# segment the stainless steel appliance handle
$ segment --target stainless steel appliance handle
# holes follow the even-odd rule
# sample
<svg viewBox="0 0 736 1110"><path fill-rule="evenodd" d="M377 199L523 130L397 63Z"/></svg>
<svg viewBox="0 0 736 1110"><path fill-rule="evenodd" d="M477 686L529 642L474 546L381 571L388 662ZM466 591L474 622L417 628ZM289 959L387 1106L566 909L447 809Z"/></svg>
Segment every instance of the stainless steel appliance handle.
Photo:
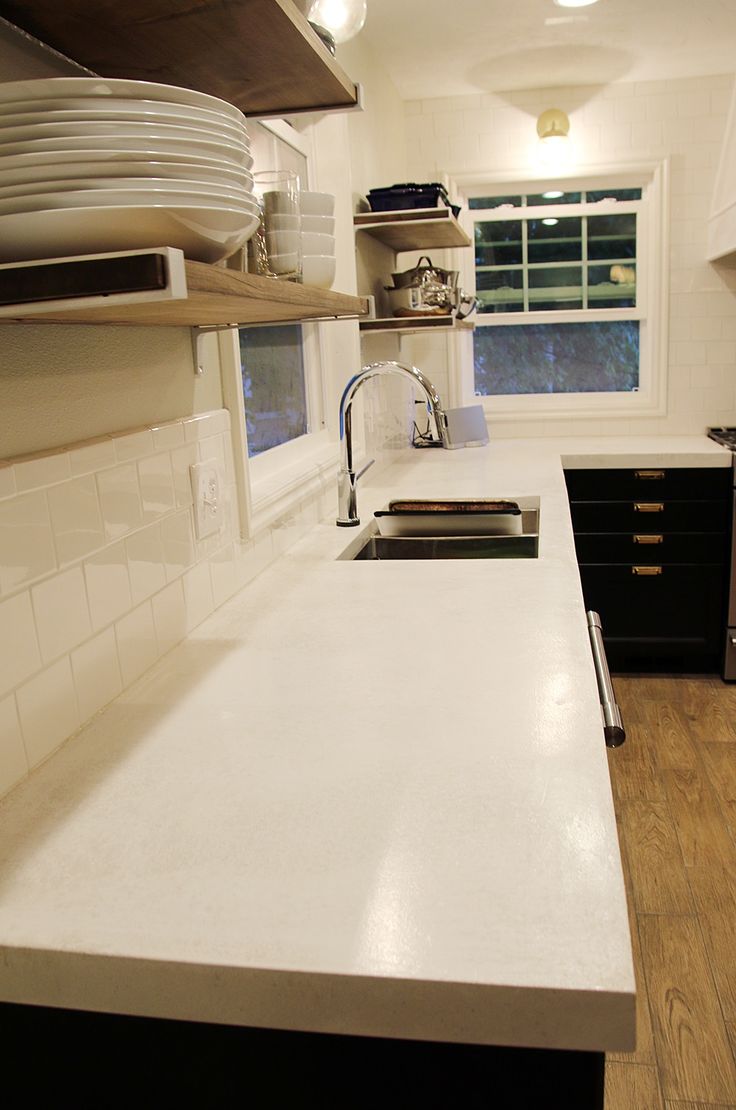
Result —
<svg viewBox="0 0 736 1110"><path fill-rule="evenodd" d="M616 702L603 642L601 619L597 612L591 610L586 613L588 628L604 722L604 736L606 745L610 747L618 747L625 741L626 735L620 710Z"/></svg>

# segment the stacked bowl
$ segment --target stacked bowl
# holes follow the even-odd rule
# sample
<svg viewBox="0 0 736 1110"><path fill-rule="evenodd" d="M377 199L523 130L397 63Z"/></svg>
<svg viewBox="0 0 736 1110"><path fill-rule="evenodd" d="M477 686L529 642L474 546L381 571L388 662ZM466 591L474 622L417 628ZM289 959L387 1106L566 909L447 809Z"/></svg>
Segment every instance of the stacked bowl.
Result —
<svg viewBox="0 0 736 1110"><path fill-rule="evenodd" d="M237 108L213 96L189 89L138 81L95 78L56 78L0 83L0 263L162 246L180 247L188 258L213 263L226 258L245 243L258 226L259 210L253 193L252 160L245 118Z"/></svg>
<svg viewBox="0 0 736 1110"><path fill-rule="evenodd" d="M334 195L302 190L300 194L301 216L301 235L303 283L320 288L330 288L334 280L336 267L335 242Z"/></svg>

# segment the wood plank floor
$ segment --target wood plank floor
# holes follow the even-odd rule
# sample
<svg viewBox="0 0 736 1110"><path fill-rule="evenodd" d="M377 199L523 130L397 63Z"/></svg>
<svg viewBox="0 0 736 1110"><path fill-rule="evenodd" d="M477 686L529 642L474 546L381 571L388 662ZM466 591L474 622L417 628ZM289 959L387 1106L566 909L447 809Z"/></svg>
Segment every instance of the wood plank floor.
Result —
<svg viewBox="0 0 736 1110"><path fill-rule="evenodd" d="M608 1055L606 1065L605 1110L736 1110L736 686L728 686L715 676L618 676L613 681L627 729L627 743L608 753L628 900L637 983L637 1051Z"/></svg>

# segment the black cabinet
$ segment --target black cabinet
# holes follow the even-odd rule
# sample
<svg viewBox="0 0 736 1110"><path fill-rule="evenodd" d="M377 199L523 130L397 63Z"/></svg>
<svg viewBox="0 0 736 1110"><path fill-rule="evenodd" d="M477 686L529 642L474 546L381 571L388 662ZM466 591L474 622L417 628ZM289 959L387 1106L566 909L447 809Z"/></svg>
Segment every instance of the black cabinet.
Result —
<svg viewBox="0 0 736 1110"><path fill-rule="evenodd" d="M727 568L730 546L732 475L730 468L673 468L665 469L594 469L565 471L585 605L601 613L607 655L612 671L719 671L724 629Z"/></svg>

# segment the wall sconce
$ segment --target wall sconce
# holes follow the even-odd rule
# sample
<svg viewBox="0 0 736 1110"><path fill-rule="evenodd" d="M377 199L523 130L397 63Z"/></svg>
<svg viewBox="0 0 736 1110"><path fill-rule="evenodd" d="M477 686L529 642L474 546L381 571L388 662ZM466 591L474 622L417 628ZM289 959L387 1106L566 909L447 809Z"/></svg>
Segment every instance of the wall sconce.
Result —
<svg viewBox="0 0 736 1110"><path fill-rule="evenodd" d="M314 0L308 10L308 18L310 22L315 23L328 31L337 43L345 42L358 34L364 25L367 13L367 0Z"/></svg>
<svg viewBox="0 0 736 1110"><path fill-rule="evenodd" d="M548 166L558 164L564 159L568 151L570 122L568 116L562 111L558 109L549 109L539 116L536 127L539 138L540 155L542 162Z"/></svg>

